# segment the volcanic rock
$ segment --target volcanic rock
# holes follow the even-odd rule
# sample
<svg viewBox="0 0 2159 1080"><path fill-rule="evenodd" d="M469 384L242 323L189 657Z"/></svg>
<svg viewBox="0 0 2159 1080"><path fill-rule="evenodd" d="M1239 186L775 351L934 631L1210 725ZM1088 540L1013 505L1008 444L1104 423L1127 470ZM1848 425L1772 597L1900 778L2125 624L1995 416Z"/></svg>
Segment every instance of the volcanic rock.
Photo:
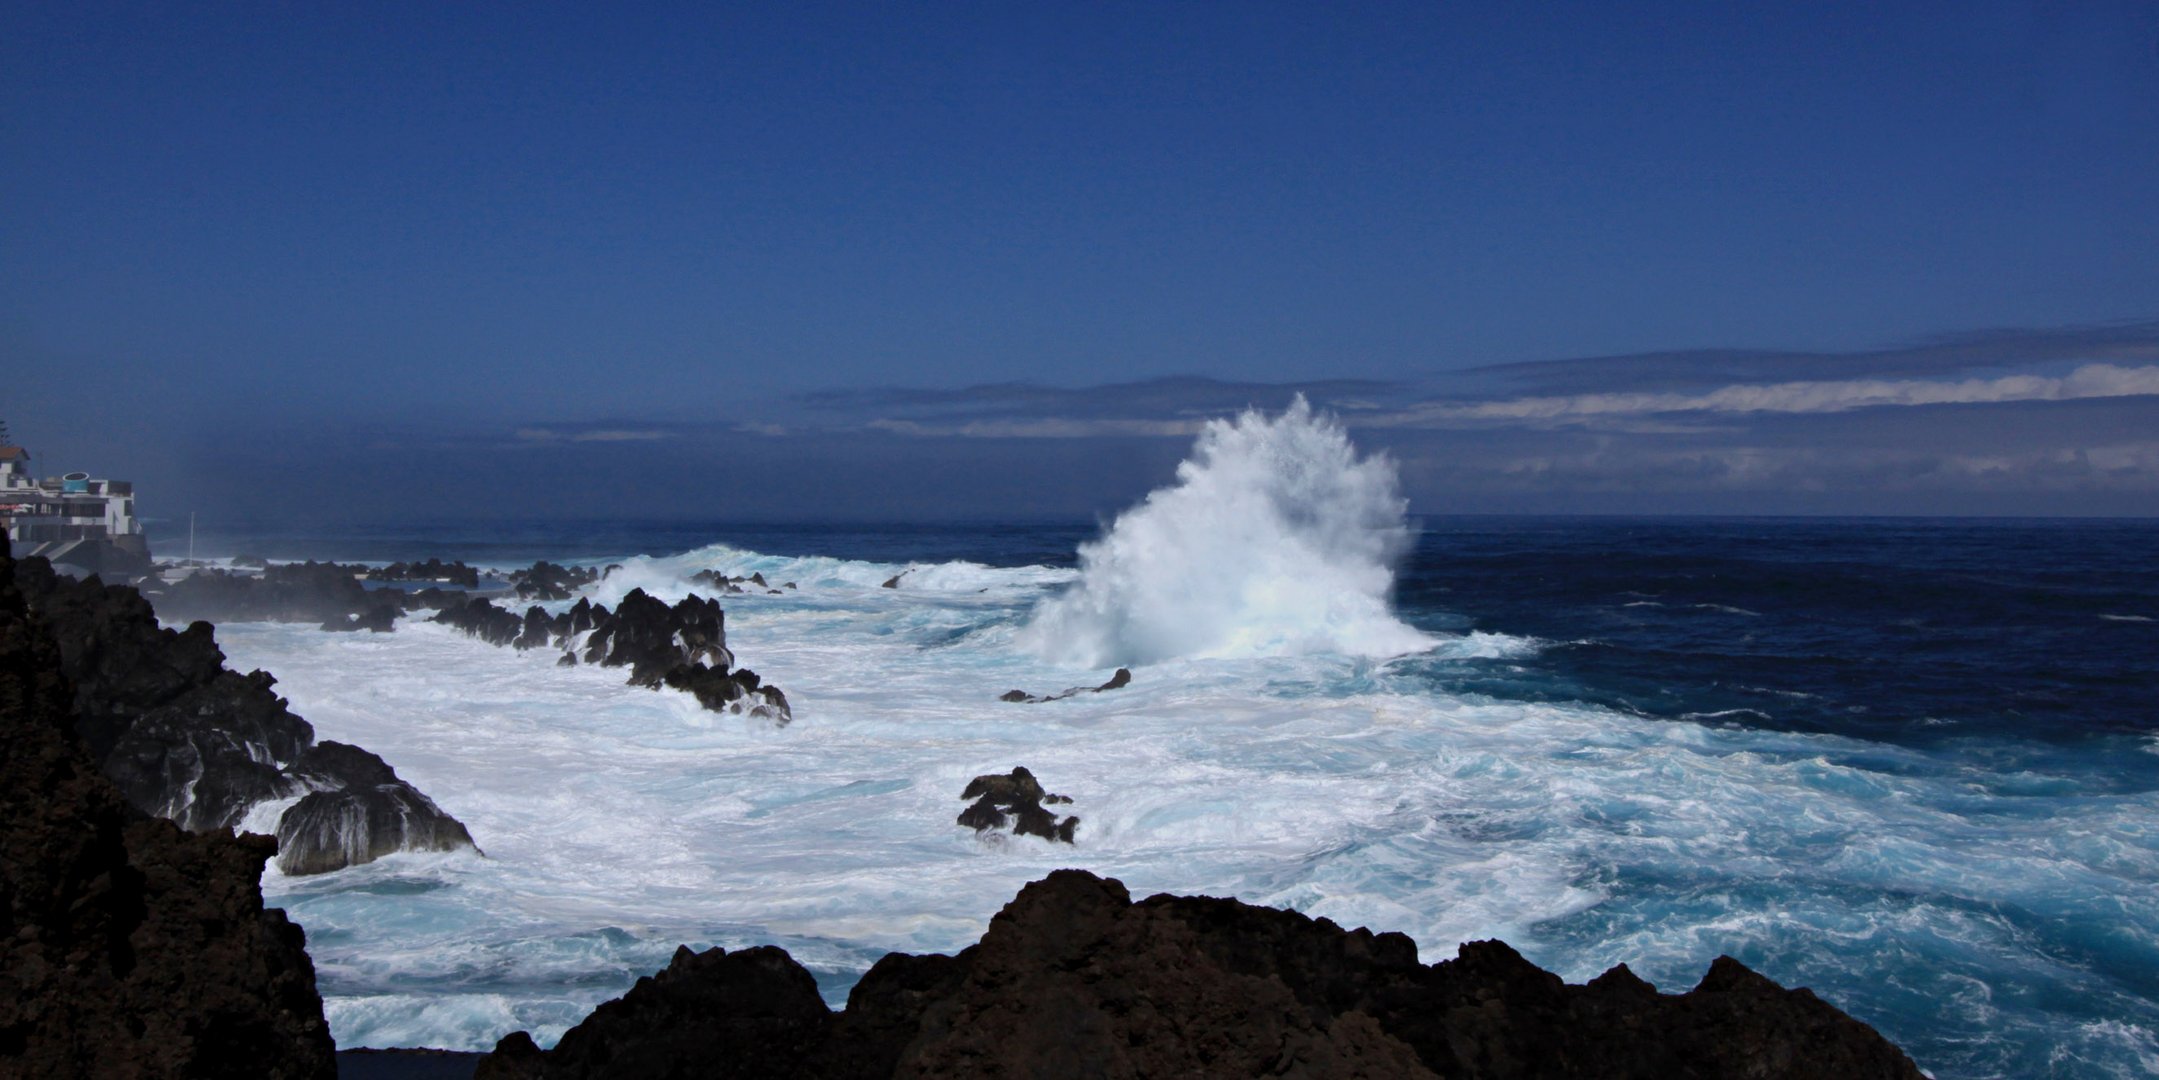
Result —
<svg viewBox="0 0 2159 1080"><path fill-rule="evenodd" d="M1726 956L1687 994L1661 994L1620 967L1583 986L1568 985L1498 942L1465 943L1453 959L1425 966L1407 936L1343 930L1327 920L1221 899L1159 895L1134 903L1121 882L1063 869L1025 887L993 920L980 942L954 956L887 955L856 984L844 1013L826 1012L809 974L778 949L679 951L667 970L596 1010L546 1053L513 1034L483 1064L481 1076L566 1078L693 1075L860 1077L1154 1077L1158 1076L1766 1078L1837 1077L1918 1080L1915 1064L1878 1033L1803 990L1786 990Z"/></svg>
<svg viewBox="0 0 2159 1080"><path fill-rule="evenodd" d="M79 691L67 679L65 652L17 588L4 537L0 537L0 1075L29 1077L242 1076L330 1079L336 1075L333 1050L300 928L260 904L259 877L273 844L266 838L190 833L136 811L101 773L70 714Z"/></svg>
<svg viewBox="0 0 2159 1080"><path fill-rule="evenodd" d="M688 692L706 709L770 719L783 724L791 721L791 708L779 688L763 685L753 671L734 669L735 657L726 644L725 612L716 601L693 594L672 605L634 588L613 611L584 597L568 610L551 616L542 607L532 606L521 619L481 598L445 608L432 619L499 646L512 645L521 650L551 645L564 650L557 666L594 665L629 668L628 683L649 688L667 687Z"/></svg>
<svg viewBox="0 0 2159 1080"><path fill-rule="evenodd" d="M171 621L264 621L344 624L352 616L370 611L386 601L357 580L368 572L363 566L311 562L268 565L259 576L215 571L198 572L172 583L145 583L145 593L163 617Z"/></svg>
<svg viewBox="0 0 2159 1080"><path fill-rule="evenodd" d="M1022 690L1012 690L1000 695L999 701L1013 703L1040 703L1061 700L1085 693L1097 693L1120 689L1130 684L1132 676L1128 668L1119 668L1105 683L1092 687L1073 687L1055 695L1037 696Z"/></svg>
<svg viewBox="0 0 2159 1080"><path fill-rule="evenodd" d="M589 567L561 566L542 560L527 569L512 572L508 577L518 598L545 601L567 600L577 589L603 579L618 567L610 566L602 570Z"/></svg>
<svg viewBox="0 0 2159 1080"><path fill-rule="evenodd" d="M1068 804L1072 801L1066 796L1047 794L1030 771L1018 766L1010 774L988 774L975 777L961 794L960 798L977 800L958 816L957 823L981 833L1005 828L1009 824L1014 835L1032 835L1070 844L1079 819L1070 816L1060 821L1043 804Z"/></svg>
<svg viewBox="0 0 2159 1080"><path fill-rule="evenodd" d="M145 598L133 588L57 576L38 558L12 564L8 577L58 641L61 672L72 686L73 723L86 749L133 807L198 832L231 829L257 804L339 788L351 781L319 764L332 743L315 746L313 728L272 691L274 677L259 671L242 675L226 669L210 623L196 622L180 633L161 627ZM404 817L432 821L416 809L422 804L448 824L406 830L414 846L432 851L443 836L463 835L463 828L392 774L410 795L399 795ZM382 832L377 829L363 845L341 844L340 850L375 850ZM373 754L344 747L387 769Z"/></svg>
<svg viewBox="0 0 2159 1080"><path fill-rule="evenodd" d="M398 851L450 851L477 848L465 826L440 810L432 800L393 774L388 782L310 793L284 812L277 825L277 867L288 875L316 874L362 864Z"/></svg>

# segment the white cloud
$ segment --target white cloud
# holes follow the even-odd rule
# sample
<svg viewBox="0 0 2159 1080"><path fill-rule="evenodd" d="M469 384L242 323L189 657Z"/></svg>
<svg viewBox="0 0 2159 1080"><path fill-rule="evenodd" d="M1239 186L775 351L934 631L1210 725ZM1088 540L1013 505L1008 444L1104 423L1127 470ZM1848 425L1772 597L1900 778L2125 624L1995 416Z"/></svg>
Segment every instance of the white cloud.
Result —
<svg viewBox="0 0 2159 1080"><path fill-rule="evenodd" d="M2128 367L2092 363L2063 376L2017 375L1949 381L1877 379L1816 381L1733 385L1702 393L1604 393L1520 398L1479 403L1431 403L1389 414L1357 418L1358 426L1443 426L1465 422L1524 421L1577 422L1651 414L1698 412L1727 413L1828 413L1875 407L2049 401L2159 394L2159 366Z"/></svg>

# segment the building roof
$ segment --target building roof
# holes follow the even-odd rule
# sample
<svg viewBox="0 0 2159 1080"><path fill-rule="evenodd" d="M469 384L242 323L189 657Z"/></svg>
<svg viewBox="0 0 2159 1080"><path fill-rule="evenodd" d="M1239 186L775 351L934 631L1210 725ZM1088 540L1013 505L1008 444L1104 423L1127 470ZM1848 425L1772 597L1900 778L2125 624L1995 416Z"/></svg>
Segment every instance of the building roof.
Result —
<svg viewBox="0 0 2159 1080"><path fill-rule="evenodd" d="M0 461L23 459L28 459L30 455L26 449L18 446L0 446Z"/></svg>

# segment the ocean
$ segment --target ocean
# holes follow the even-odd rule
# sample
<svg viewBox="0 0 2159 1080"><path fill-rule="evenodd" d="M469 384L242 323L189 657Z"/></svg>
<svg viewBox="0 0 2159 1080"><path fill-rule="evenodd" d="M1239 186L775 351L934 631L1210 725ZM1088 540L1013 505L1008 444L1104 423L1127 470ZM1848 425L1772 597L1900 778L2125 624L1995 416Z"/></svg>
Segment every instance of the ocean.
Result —
<svg viewBox="0 0 2159 1080"><path fill-rule="evenodd" d="M620 670L554 667L552 654L497 649L411 617L388 636L236 622L217 629L233 667L267 669L319 736L368 746L470 827L485 856L401 855L322 877L264 876L265 897L304 926L339 1046L484 1048L519 1027L549 1044L588 1010L663 965L676 946L781 944L814 972L833 1004L882 953L964 948L1023 883L1068 865L1120 878L1134 891L1220 894L1415 937L1429 963L1466 940L1496 937L1575 982L1622 962L1666 991L1687 989L1721 953L1866 1019L1940 1077L2135 1076L2159 1071L2159 521L1406 518L1386 462L1358 456L1331 423L1296 413L1215 426L1174 480L1114 521L881 525L585 522L379 523L363 529L258 530L202 541L211 554L382 561L432 556L509 569L542 558L622 567L588 593L611 605L633 587L674 599L706 568L798 587L724 598L738 662L786 690L795 715L788 725L700 711L685 695L624 687ZM1018 765L1074 801L1076 845L975 834L954 824L968 778ZM1117 665L1133 669L1129 688L1036 705L997 699L1101 683Z"/></svg>

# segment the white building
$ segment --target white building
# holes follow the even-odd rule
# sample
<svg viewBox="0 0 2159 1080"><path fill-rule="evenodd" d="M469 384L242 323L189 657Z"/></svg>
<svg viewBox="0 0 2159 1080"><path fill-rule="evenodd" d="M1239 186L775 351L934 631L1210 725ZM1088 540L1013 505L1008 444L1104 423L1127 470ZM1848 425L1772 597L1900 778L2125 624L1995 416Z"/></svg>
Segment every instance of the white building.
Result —
<svg viewBox="0 0 2159 1080"><path fill-rule="evenodd" d="M98 478L80 472L38 480L31 471L29 451L19 446L0 445L0 517L15 557L45 556L54 562L98 572L146 572L149 552L139 519L135 516L132 483Z"/></svg>

